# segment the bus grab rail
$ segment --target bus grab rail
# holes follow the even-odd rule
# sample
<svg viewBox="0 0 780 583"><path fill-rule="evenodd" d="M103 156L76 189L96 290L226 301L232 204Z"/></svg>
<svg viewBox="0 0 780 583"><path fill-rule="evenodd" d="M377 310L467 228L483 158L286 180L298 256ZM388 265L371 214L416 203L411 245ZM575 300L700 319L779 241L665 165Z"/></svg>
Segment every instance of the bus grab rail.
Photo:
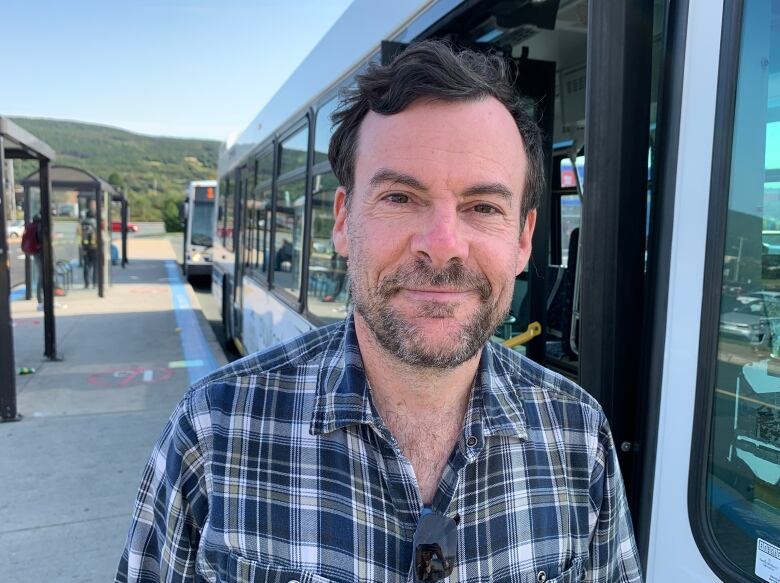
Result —
<svg viewBox="0 0 780 583"><path fill-rule="evenodd" d="M503 345L509 348L513 348L526 343L535 337L540 335L542 331L542 328L538 320L529 324L526 330L520 334L508 339L503 342Z"/></svg>

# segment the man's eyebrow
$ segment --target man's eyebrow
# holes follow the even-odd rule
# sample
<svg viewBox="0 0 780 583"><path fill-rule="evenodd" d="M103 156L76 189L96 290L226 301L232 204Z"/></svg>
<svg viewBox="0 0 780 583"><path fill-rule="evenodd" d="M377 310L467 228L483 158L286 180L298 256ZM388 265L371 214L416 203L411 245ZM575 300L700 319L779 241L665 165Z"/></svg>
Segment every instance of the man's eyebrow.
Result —
<svg viewBox="0 0 780 583"><path fill-rule="evenodd" d="M511 204L513 200L514 196L511 190L505 185L499 182L492 183L479 183L471 186L464 190L461 195L465 197L484 195L499 195Z"/></svg>
<svg viewBox="0 0 780 583"><path fill-rule="evenodd" d="M384 183L400 184L419 191L427 191L427 187L413 176L385 168L381 168L373 175L369 182L369 183L372 188Z"/></svg>

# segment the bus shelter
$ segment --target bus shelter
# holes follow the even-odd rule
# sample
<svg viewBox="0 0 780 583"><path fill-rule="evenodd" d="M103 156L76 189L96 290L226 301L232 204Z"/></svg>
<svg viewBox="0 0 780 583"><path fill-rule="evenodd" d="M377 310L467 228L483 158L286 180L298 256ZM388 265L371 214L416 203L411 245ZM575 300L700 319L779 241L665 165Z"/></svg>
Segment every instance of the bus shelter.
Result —
<svg viewBox="0 0 780 583"><path fill-rule="evenodd" d="M81 265L85 259L81 243L81 222L88 217L94 217L97 223L95 281L99 297L104 297L110 273L113 205L118 205L121 230L121 260L123 268L127 262L127 229L128 209L126 197L106 181L83 169L68 166L52 165L51 170L52 195L51 200L51 213L55 218L57 237L55 248L55 265L64 270L72 270L74 266ZM24 189L24 209L26 221L37 213L40 207L40 174L37 170L20 181ZM27 299L32 296L32 272L28 259L26 267ZM84 280L85 287L92 283Z"/></svg>
<svg viewBox="0 0 780 583"><path fill-rule="evenodd" d="M49 146L8 119L0 116L0 265L0 348L0 421L18 421L15 378L16 376L10 303L10 280L5 210L6 206L4 183L5 159L38 160L39 189L41 208L50 209L51 190L50 165L56 154ZM45 356L52 360L57 360L53 292L53 257L51 241L51 218L49 212L42 212L41 217L41 228L42 236L41 247L44 319Z"/></svg>

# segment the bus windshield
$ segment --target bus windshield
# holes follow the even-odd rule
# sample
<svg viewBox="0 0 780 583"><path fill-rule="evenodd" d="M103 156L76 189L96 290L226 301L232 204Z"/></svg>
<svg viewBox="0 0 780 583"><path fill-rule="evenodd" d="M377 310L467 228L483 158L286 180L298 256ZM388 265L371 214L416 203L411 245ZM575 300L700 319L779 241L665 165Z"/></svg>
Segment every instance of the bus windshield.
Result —
<svg viewBox="0 0 780 583"><path fill-rule="evenodd" d="M191 219L191 244L208 247L213 246L213 230L214 226L213 215L215 207L213 203L199 202L195 201Z"/></svg>

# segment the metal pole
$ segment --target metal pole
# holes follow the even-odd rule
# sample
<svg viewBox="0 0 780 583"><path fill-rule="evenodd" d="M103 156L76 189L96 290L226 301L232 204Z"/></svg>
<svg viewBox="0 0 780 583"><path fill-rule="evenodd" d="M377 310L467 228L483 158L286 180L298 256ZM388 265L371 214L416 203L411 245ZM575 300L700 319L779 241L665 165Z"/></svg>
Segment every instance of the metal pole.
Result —
<svg viewBox="0 0 780 583"><path fill-rule="evenodd" d="M16 220L16 206L15 185L13 161L9 159L5 161L5 177L3 183L6 190L6 211L7 209L6 219Z"/></svg>
<svg viewBox="0 0 780 583"><path fill-rule="evenodd" d="M28 300L32 299L32 261L30 255L24 254L25 272L25 299ZM32 218L31 195L29 186L25 186L24 211L24 220L25 226L31 222ZM39 182L40 180L40 173L39 175Z"/></svg>
<svg viewBox="0 0 780 583"><path fill-rule="evenodd" d="M41 160L39 164L39 179L41 202L41 216L43 236L42 247L44 316L45 347L44 356L51 360L57 360L54 306L54 295L52 233L51 206L51 191L50 160Z"/></svg>
<svg viewBox="0 0 780 583"><path fill-rule="evenodd" d="M128 262L127 251L127 235L128 213L128 205L127 201L124 197L121 202L121 209L122 215L121 219L122 229L122 265L123 269L127 264Z"/></svg>
<svg viewBox="0 0 780 583"><path fill-rule="evenodd" d="M8 249L6 235L5 204L5 195L0 187L0 333L0 418L3 422L8 421L15 421L20 419L17 410L15 378L16 374L13 344L13 334L10 305L10 263L8 259ZM4 165L5 156L4 151L4 138L0 135L0 185L3 181Z"/></svg>
<svg viewBox="0 0 780 583"><path fill-rule="evenodd" d="M97 268L98 290L98 296L103 299L104 295L104 249L102 217L102 211L101 188L99 183L95 190L96 212L97 236L97 255L96 264L93 269Z"/></svg>

